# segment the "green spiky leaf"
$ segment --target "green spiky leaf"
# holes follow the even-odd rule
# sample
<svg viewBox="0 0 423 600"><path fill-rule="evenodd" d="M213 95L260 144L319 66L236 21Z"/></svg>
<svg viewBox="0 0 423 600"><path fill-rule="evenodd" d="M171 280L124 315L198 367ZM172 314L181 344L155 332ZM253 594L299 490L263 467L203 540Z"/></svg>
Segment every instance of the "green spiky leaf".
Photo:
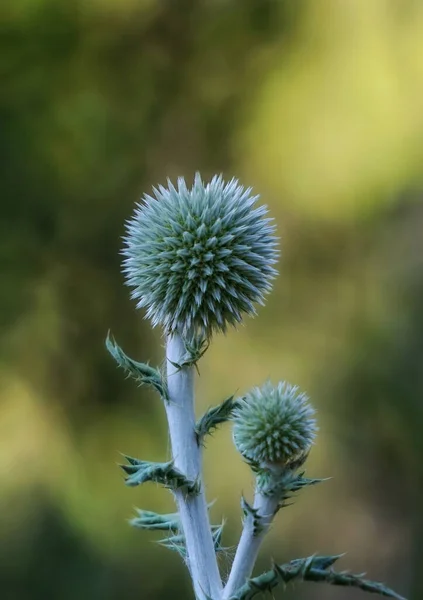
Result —
<svg viewBox="0 0 423 600"><path fill-rule="evenodd" d="M257 488L261 494L269 497L276 496L279 500L279 508L287 506L287 501L297 492L303 488L314 485L328 480L331 478L308 478L304 476L305 471L298 473L297 469L303 465L308 455L303 456L289 464L278 469L263 468L256 464L250 464L251 468L256 474L256 480Z"/></svg>
<svg viewBox="0 0 423 600"><path fill-rule="evenodd" d="M161 540L159 540L156 542L164 547L177 552L182 558L186 563L187 559L187 553L184 536L181 534L178 535L170 536Z"/></svg>
<svg viewBox="0 0 423 600"><path fill-rule="evenodd" d="M222 521L222 523L218 525L214 525L211 527L214 546L216 553L218 553L224 551L225 549L221 544L222 536L225 523L225 521Z"/></svg>
<svg viewBox="0 0 423 600"><path fill-rule="evenodd" d="M257 477L258 486L264 496L277 496L279 499L279 508L288 506L287 501L292 498L295 493L306 487L318 484L327 480L328 479L308 478L304 477L302 473L286 480L274 481L266 475Z"/></svg>
<svg viewBox="0 0 423 600"><path fill-rule="evenodd" d="M160 514L150 511L140 509L136 509L137 517L132 518L129 522L134 527L147 530L158 530L174 532L178 532L180 529L180 521L178 513Z"/></svg>
<svg viewBox="0 0 423 600"><path fill-rule="evenodd" d="M131 377L136 380L139 385L149 385L156 389L163 399L168 400L168 397L166 381L162 373L158 369L154 368L147 364L138 362L132 359L124 353L124 351L118 345L115 340L111 338L110 332L109 332L106 339L106 348L118 364L126 373L128 377Z"/></svg>
<svg viewBox="0 0 423 600"><path fill-rule="evenodd" d="M307 558L297 559L282 565L274 565L272 569L257 577L251 579L232 596L229 600L250 600L260 593L270 592L280 583L287 584L296 580L308 581L348 587L355 587L368 592L399 600L405 599L381 583L364 579L362 575L355 575L344 571L340 572L333 571L331 567L342 555L327 557L312 556Z"/></svg>
<svg viewBox="0 0 423 600"><path fill-rule="evenodd" d="M162 485L175 491L178 489L184 489L189 495L195 495L199 493L200 487L198 481L192 481L185 477L179 470L174 467L173 461L162 463L157 463L146 461L142 461L135 458L124 455L124 458L128 461L129 465L120 465L127 476L125 480L126 485L131 486L136 486L148 482L154 482Z"/></svg>
<svg viewBox="0 0 423 600"><path fill-rule="evenodd" d="M300 566L304 564L304 560L312 561L313 568L326 570L332 567L335 563L337 561L343 557L345 553L337 555L330 555L326 556L312 555L313 556L306 559L302 558L297 559L293 559L289 564L293 567Z"/></svg>
<svg viewBox="0 0 423 600"><path fill-rule="evenodd" d="M205 337L201 335L193 335L190 340L184 337L185 353L179 363L171 361L168 361L179 371L184 368L189 368L194 366L199 374L198 366L197 364L209 347L210 341Z"/></svg>
<svg viewBox="0 0 423 600"><path fill-rule="evenodd" d="M214 407L209 408L197 422L195 428L198 444L201 444L205 436L209 434L221 424L229 420L232 416L233 412L238 406L238 402L234 400L234 396L231 396L220 404Z"/></svg>
<svg viewBox="0 0 423 600"><path fill-rule="evenodd" d="M179 533L181 529L180 517L178 512L165 514L161 514L151 511L135 508L137 516L129 520L130 525L137 528L146 530L169 531L167 532ZM208 510L214 504L214 500L207 505Z"/></svg>
<svg viewBox="0 0 423 600"><path fill-rule="evenodd" d="M241 506L245 519L251 519L253 526L253 535L256 536L263 532L264 528L261 517L258 513L258 509L256 509L249 504L243 496L241 498Z"/></svg>
<svg viewBox="0 0 423 600"><path fill-rule="evenodd" d="M185 559L187 558L187 554L186 547L185 538L183 534L179 532L179 533L167 537L157 541L161 545L172 550L176 551ZM218 553L225 550L224 549L221 544L221 539L224 526L224 521L219 525L213 525L211 528L214 546L216 553Z"/></svg>

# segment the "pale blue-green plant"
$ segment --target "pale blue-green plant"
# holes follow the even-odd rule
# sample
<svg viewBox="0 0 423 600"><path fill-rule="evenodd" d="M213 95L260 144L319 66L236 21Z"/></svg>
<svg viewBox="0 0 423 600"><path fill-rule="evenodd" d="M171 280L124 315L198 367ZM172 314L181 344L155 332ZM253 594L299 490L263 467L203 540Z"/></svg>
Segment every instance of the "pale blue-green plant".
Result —
<svg viewBox="0 0 423 600"><path fill-rule="evenodd" d="M367 581L363 576L333 571L333 565L341 556L315 556L293 560L251 579L260 546L277 513L297 491L324 480L307 478L302 468L314 442L317 430L315 414L307 395L284 380L274 385L269 381L238 398L231 396L196 420L194 409L194 381L199 361L207 350L213 335L241 322L244 315L256 315L256 304L262 304L276 274L275 266L280 252L274 224L266 207L257 205L258 198L233 179L227 183L217 176L205 185L198 173L190 189L181 177L175 188L169 180L167 188L159 186L152 196L145 196L128 222L123 252L124 258L123 271L139 308L143 308L154 326L161 326L166 339L165 366L158 368L134 360L127 356L109 334L106 341L107 348L120 367L140 385L149 385L161 396L166 411L171 445L171 457L163 463L155 463L126 456L123 467L128 487L154 481L172 491L178 512L163 515L142 509L130 522L136 528L162 531L165 536L159 543L179 553L187 565L197 600L247 600L278 585L300 580L355 587L397 599L402 598L383 584ZM223 523L211 525L202 472L202 453L206 436L225 421L232 421L234 444L255 475L255 492L252 504L241 496L241 506L244 516L243 529L227 579L222 580L217 557L226 550L222 545Z"/></svg>

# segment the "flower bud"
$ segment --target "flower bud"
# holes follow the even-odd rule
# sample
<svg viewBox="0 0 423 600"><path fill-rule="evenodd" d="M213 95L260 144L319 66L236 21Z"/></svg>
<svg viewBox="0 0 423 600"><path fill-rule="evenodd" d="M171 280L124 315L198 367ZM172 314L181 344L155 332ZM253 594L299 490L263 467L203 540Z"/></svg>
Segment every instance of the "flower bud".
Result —
<svg viewBox="0 0 423 600"><path fill-rule="evenodd" d="M269 468L287 465L308 453L310 449L317 432L316 422L314 417L315 411L309 403L308 395L299 392L299 388L282 381L275 387L268 381L261 388L255 387L244 397L238 401L238 406L233 415L233 438L236 447L248 462L263 468Z"/></svg>

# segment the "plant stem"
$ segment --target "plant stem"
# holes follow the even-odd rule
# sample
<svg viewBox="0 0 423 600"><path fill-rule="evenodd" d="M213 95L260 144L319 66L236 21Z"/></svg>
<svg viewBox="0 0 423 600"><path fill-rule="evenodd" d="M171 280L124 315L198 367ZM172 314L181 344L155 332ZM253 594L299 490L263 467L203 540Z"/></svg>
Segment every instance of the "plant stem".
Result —
<svg viewBox="0 0 423 600"><path fill-rule="evenodd" d="M215 600L220 600L222 592L222 584L217 563L202 480L201 451L195 435L194 388L194 367L185 367L179 370L170 363L181 363L185 348L182 338L178 333L167 338L166 350L169 400L166 405L172 451L175 467L189 479L201 483L201 489L198 495L189 495L181 490L176 491L175 495L185 540L190 572L196 597L201 600L207 596Z"/></svg>
<svg viewBox="0 0 423 600"><path fill-rule="evenodd" d="M224 590L223 596L224 600L229 598L236 593L239 588L243 586L251 575L258 555L259 549L262 543L276 512L278 501L277 497L273 496L266 496L256 490L253 508L258 510L258 517L260 517L260 524L261 528L259 532L254 533L254 517L250 514L246 517L242 533L231 569L230 575Z"/></svg>

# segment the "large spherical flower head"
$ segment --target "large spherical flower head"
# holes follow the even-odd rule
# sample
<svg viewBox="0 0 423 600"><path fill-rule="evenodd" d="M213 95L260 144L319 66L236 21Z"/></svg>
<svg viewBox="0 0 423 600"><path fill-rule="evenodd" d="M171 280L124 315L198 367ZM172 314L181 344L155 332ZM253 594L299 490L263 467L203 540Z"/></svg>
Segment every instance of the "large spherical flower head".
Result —
<svg viewBox="0 0 423 600"><path fill-rule="evenodd" d="M133 288L132 295L138 301L137 308L145 307L147 317L151 319L153 326L162 325L167 333L177 332L184 334L195 331L210 335L215 331L225 331L228 325L234 325L241 321L242 313L255 314L254 303L263 303L264 296L271 288L271 282L276 274L274 267L278 254L278 241L274 234L275 228L265 206L254 207L258 197L251 195L251 190L242 188L235 179L226 183L217 175L206 186L197 173L192 189L188 189L184 179L180 178L176 189L168 180L168 187L153 188L155 197L145 196L126 226L124 272L129 286Z"/></svg>
<svg viewBox="0 0 423 600"><path fill-rule="evenodd" d="M248 393L240 401L234 415L233 439L238 451L244 456L246 460L258 466L267 467L274 465L283 466L307 454L310 449L317 432L317 428L313 409L306 394L300 393L298 388L282 381L275 387L268 381L264 386L255 388Z"/></svg>

